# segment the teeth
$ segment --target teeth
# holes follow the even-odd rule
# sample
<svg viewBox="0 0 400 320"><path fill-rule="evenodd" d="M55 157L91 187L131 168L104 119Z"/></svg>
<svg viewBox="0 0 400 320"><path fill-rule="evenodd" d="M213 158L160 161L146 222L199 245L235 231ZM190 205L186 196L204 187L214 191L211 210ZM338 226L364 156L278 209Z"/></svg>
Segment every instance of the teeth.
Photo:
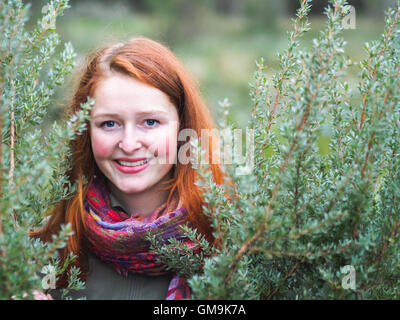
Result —
<svg viewBox="0 0 400 320"><path fill-rule="evenodd" d="M117 160L117 161L120 165L125 166L132 167L142 165L148 162L148 160L142 160L134 162L122 161Z"/></svg>

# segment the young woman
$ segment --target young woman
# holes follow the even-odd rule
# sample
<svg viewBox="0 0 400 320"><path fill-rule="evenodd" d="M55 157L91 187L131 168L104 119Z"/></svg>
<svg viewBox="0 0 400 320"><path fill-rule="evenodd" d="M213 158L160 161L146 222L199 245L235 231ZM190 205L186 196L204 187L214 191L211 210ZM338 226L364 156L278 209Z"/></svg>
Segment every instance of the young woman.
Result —
<svg viewBox="0 0 400 320"><path fill-rule="evenodd" d="M77 191L73 197L58 204L41 230L31 233L44 241L51 241L52 235L59 231L62 224L70 223L74 234L70 236L66 247L59 252L63 261L71 252L78 256L74 264L81 269L87 288L75 293L73 297L84 296L88 299L182 299L190 297L190 289L184 279L175 274L167 273L164 266L156 262L156 257L145 238L146 232L151 231L166 242L172 237L188 242L180 229L180 225L187 224L197 229L212 243L213 238L209 220L202 212L203 201L200 189L196 187L197 174L190 163L179 161L179 148L187 142L177 138L182 129L192 129L200 137L202 129L213 129L213 123L194 83L177 58L163 45L147 38L139 38L104 48L91 57L81 78L70 108L70 114L77 112L89 96L95 99L88 130L71 142L73 167L69 175L70 183L78 182ZM222 183L222 173L217 165L213 164L212 143L208 149L213 177L217 183ZM58 280L57 287L61 288L66 285L67 271ZM59 291L53 290L52 295L56 299Z"/></svg>

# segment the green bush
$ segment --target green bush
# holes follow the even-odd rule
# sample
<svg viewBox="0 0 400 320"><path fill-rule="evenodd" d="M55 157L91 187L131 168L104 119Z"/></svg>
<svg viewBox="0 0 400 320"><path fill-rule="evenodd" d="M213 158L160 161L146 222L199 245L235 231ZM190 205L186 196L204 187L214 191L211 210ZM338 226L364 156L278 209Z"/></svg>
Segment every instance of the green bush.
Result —
<svg viewBox="0 0 400 320"><path fill-rule="evenodd" d="M0 59L1 63L0 84L0 129L2 142L0 152L0 191L1 195L0 206L0 299L11 299L32 298L33 291L43 289L41 272L53 270L48 265L54 264L56 275L60 270L57 261L57 249L63 247L70 232L69 226L64 226L58 236L51 243L45 244L28 236L29 232L42 225L47 211L57 202L68 197L74 190L74 186L69 186L65 174L70 167L68 143L77 134L85 129L83 123L88 118L89 102L81 112L62 125L54 123L49 133L44 135L40 128L49 106L55 87L63 83L64 76L72 70L75 56L71 43L66 44L59 57L53 58L55 50L60 41L55 29L56 18L68 7L66 0L50 1L42 10L43 15L32 32L24 29L30 7L17 0L9 0L0 2ZM77 279L78 270L74 269L71 273L70 288L78 289L82 285Z"/></svg>
<svg viewBox="0 0 400 320"><path fill-rule="evenodd" d="M342 20L347 11L343 0L331 1L332 6L326 9L327 21L326 27L314 41L311 50L299 50L299 39L309 28L307 17L311 1L303 0L293 23L294 29L288 35L288 49L279 55L280 69L271 79L266 76L263 61L259 62L251 88L251 96L254 106L249 126L254 132L254 170L249 175L237 175L238 165L225 165L224 169L234 184L217 185L213 182L205 164L199 166L200 184L204 189L208 205L205 209L213 223L215 237L220 245L214 249L193 230L187 232L204 250L204 255L188 255L192 250L173 243L169 246L160 246L156 239L152 238L153 246L172 267L179 268L184 276L194 267L198 272L188 278L196 299L398 299L400 295L400 126L400 91L399 87L400 59L400 7L387 11L385 29L381 38L365 45L367 58L358 65L360 69L358 86L354 88L344 81L347 68L355 64L345 54L345 42L342 37ZM318 142L321 131L327 125L332 131L328 154L319 152ZM352 97L358 91L362 98L361 105L354 105ZM183 259L175 249L188 253Z"/></svg>

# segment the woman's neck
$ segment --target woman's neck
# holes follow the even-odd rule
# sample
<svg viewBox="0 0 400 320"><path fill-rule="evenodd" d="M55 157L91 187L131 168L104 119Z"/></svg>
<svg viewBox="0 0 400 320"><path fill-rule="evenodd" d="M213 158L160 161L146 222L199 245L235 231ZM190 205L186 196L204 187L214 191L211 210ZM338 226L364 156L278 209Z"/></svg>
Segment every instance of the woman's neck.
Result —
<svg viewBox="0 0 400 320"><path fill-rule="evenodd" d="M122 205L125 210L130 214L138 214L142 216L147 216L154 212L160 206L168 200L169 190L155 190L153 189L144 191L140 193L130 194L123 193L117 189L114 185L110 184L110 190L113 195Z"/></svg>

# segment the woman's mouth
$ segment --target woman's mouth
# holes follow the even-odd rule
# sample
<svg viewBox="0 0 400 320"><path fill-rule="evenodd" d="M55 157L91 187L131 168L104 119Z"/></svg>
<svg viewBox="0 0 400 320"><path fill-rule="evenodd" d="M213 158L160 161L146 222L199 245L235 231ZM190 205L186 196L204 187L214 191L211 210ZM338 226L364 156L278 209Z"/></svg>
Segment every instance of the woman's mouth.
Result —
<svg viewBox="0 0 400 320"><path fill-rule="evenodd" d="M128 161L116 160L116 162L122 166L133 167L145 164L150 160L147 159L143 159L145 160L135 161Z"/></svg>
<svg viewBox="0 0 400 320"><path fill-rule="evenodd" d="M147 159L136 160L134 161L125 159L127 160L114 160L113 162L116 168L123 173L137 173L147 168L150 164L149 161L151 160Z"/></svg>

